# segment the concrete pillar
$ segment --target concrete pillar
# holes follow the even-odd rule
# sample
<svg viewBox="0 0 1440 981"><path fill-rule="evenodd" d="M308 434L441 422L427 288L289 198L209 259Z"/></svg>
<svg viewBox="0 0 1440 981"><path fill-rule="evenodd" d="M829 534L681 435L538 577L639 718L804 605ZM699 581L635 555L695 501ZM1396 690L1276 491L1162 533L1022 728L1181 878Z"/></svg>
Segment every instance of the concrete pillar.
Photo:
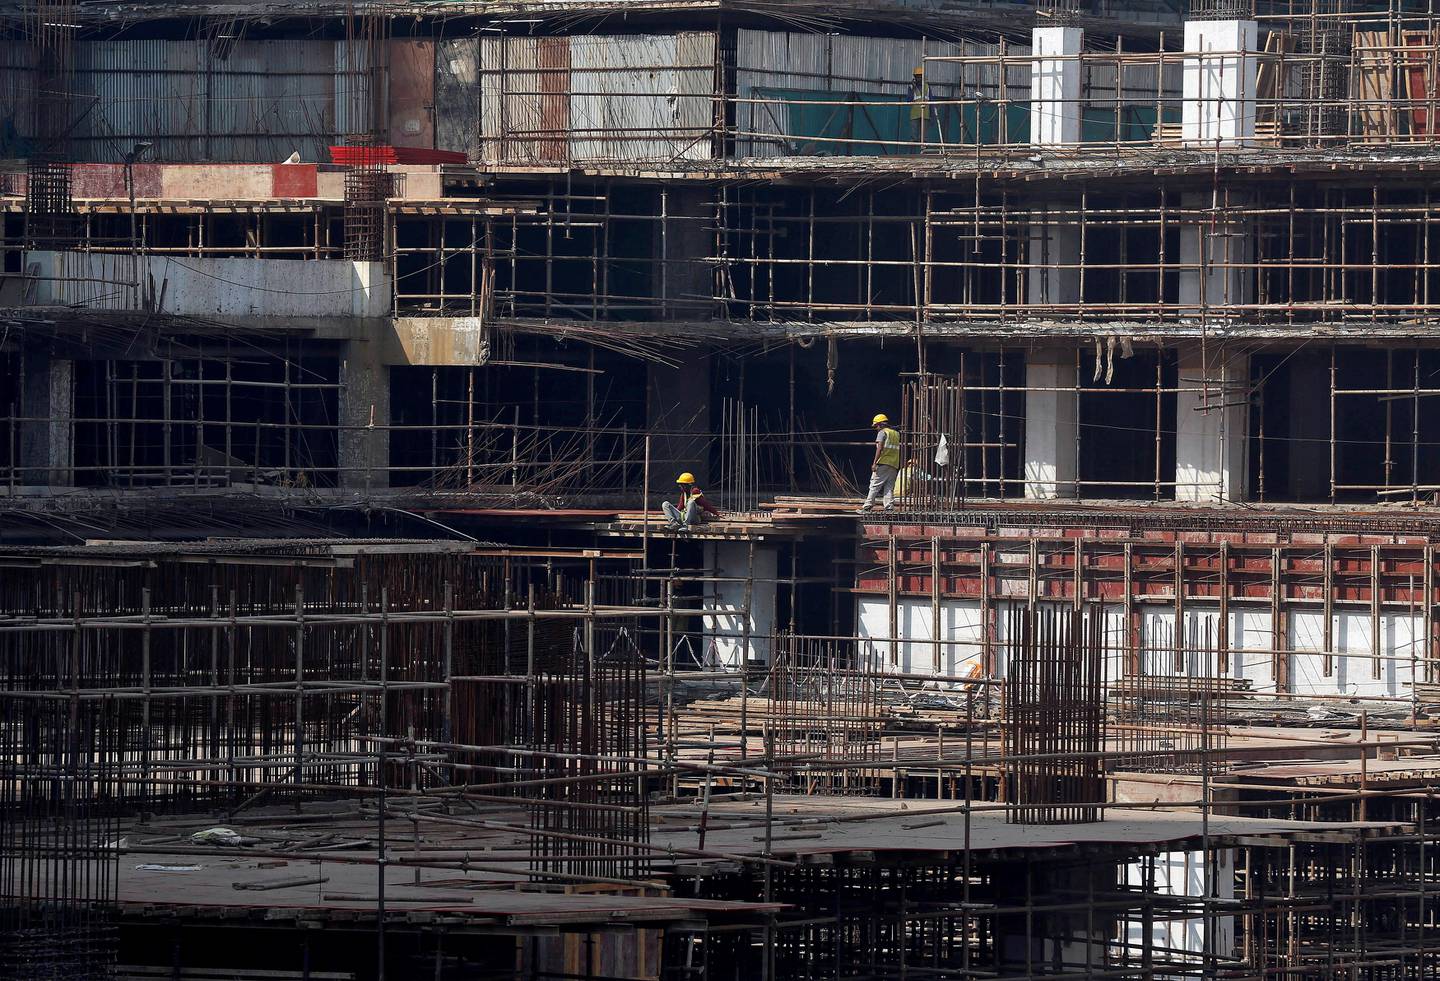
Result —
<svg viewBox="0 0 1440 981"><path fill-rule="evenodd" d="M694 473L702 488L709 490L711 358L707 351L701 349L687 353L683 364L678 368L652 363L647 368L646 414L648 431L651 435L651 491L664 494L675 491L674 479L682 470ZM715 504L723 509L728 506L727 502L716 499Z"/></svg>
<svg viewBox="0 0 1440 981"><path fill-rule="evenodd" d="M1237 195L1223 192L1217 197L1209 193L1183 194L1181 204L1188 215L1180 233L1181 261L1178 289L1178 301L1188 316L1236 316L1244 311L1233 309L1250 303L1253 297L1251 264L1254 257L1254 243L1250 222L1227 217L1249 202Z"/></svg>
<svg viewBox="0 0 1440 981"><path fill-rule="evenodd" d="M339 444L340 483L342 487L359 491L378 490L388 488L390 404L390 371L384 360L379 340L357 339L347 342L347 350L342 366L342 385L339 398L341 430Z"/></svg>
<svg viewBox="0 0 1440 981"><path fill-rule="evenodd" d="M1068 27L1036 27L1032 32L1031 119L1031 146L1054 146L1079 144L1081 137L1081 67L1078 58L1083 46L1083 29Z"/></svg>
<svg viewBox="0 0 1440 981"><path fill-rule="evenodd" d="M771 656L771 636L775 626L778 559L778 547L755 545L753 571L750 562L750 542L710 542L705 547L706 564L718 581L710 583L705 591L707 609L732 611L703 618L706 667L738 671L747 652L750 660L768 664ZM749 647L745 647L747 578L750 580L749 599Z"/></svg>
<svg viewBox="0 0 1440 981"><path fill-rule="evenodd" d="M1078 57L1083 46L1083 30L1076 28L1048 27L1033 29L1031 92L1031 146L1040 147L1074 145L1081 141L1081 72ZM1043 204L1034 207L1028 235L1027 302L1032 305L1076 305L1080 299L1080 235L1077 221L1050 214Z"/></svg>
<svg viewBox="0 0 1440 981"><path fill-rule="evenodd" d="M1077 306L1080 301L1080 240L1079 227L1075 218L1053 215L1045 205L1037 205L1032 211L1031 223L1028 232L1027 283L1027 303L1032 306ZM1043 311L1036 311L1038 317Z"/></svg>
<svg viewBox="0 0 1440 981"><path fill-rule="evenodd" d="M1075 389L1076 379L1074 353L1068 349L1043 349L1029 352L1026 365L1026 410L1024 444L1025 497L1038 499L1075 497L1075 481L1078 475L1077 431L1078 423L1078 393Z"/></svg>
<svg viewBox="0 0 1440 981"><path fill-rule="evenodd" d="M668 320L708 320L713 316L714 276L710 258L714 253L715 216L713 198L706 189L662 186L659 205L663 219L656 226L655 254L657 259L655 293L662 303L661 317Z"/></svg>
<svg viewBox="0 0 1440 981"><path fill-rule="evenodd" d="M26 351L23 361L24 366L22 414L26 421L19 426L19 455L25 483L39 486L62 487L73 485L74 361L54 357L47 351Z"/></svg>
<svg viewBox="0 0 1440 981"><path fill-rule="evenodd" d="M1256 113L1257 52L1257 23L1252 20L1224 20L1220 21L1187 21L1184 25L1184 49L1186 53L1182 70L1182 138L1185 143L1213 146L1240 145L1254 137Z"/></svg>
<svg viewBox="0 0 1440 981"><path fill-rule="evenodd" d="M1208 502L1243 500L1247 489L1249 382L1249 356L1213 344L1204 354L1198 345L1182 350L1179 363L1179 391L1177 395L1176 494L1177 501Z"/></svg>

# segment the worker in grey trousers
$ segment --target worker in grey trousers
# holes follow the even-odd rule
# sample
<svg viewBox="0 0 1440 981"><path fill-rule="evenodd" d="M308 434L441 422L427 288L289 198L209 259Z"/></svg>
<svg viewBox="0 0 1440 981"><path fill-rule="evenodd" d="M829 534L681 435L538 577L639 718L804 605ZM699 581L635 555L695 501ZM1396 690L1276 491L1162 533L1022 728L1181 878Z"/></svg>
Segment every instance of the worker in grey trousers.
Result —
<svg viewBox="0 0 1440 981"><path fill-rule="evenodd" d="M888 416L882 412L873 416L872 425L876 432L875 454L872 464L871 478L867 498L859 510L861 514L870 511L878 498L882 500L884 510L889 511L893 509L895 485L900 465L900 438L898 432L890 427Z"/></svg>

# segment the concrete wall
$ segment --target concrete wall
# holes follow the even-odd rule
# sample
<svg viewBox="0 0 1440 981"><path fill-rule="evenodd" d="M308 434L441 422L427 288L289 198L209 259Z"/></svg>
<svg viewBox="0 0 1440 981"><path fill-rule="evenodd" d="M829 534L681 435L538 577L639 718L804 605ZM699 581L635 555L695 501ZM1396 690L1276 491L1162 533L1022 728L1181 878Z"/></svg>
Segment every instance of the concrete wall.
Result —
<svg viewBox="0 0 1440 981"><path fill-rule="evenodd" d="M322 177L342 177L337 174L320 175L315 163L285 164L175 164L137 163L131 168L136 199L185 200L228 200L312 199L319 197L339 197L343 195L343 182L331 180L322 194ZM75 164L72 168L72 196L76 199L129 200L124 164L116 163Z"/></svg>
<svg viewBox="0 0 1440 981"><path fill-rule="evenodd" d="M1403 696L1410 694L1413 656L1418 656L1423 630L1421 617L1383 613L1380 618L1381 677L1373 677L1372 624L1368 608L1332 612L1333 670L1325 672L1323 611L1289 610L1284 640L1290 692L1302 695ZM856 627L862 657L876 670L901 673L934 674L934 614L928 598L901 598L896 605L898 642L892 662L889 599L871 595L858 598ZM1188 601L1178 644L1173 605L1145 604L1139 611L1140 664L1145 675L1175 675L1175 647L1186 650L1183 672L1188 676L1215 677L1219 669L1213 648L1218 644L1219 608ZM1268 608L1232 606L1228 613L1229 679L1249 682L1252 691L1275 692L1273 620ZM941 674L959 678L978 674L982 647L981 611L979 601L943 600L940 609ZM1108 679L1123 677L1125 633L1122 607L1108 603L1104 608ZM1010 602L996 601L995 677L1006 676L1004 651Z"/></svg>
<svg viewBox="0 0 1440 981"><path fill-rule="evenodd" d="M1223 957L1231 956L1235 943L1235 920L1233 916L1218 915L1213 918L1213 937L1203 916L1168 918L1157 914L1147 939L1144 923L1137 919L1126 923L1125 938L1133 947L1151 947L1199 955L1208 951ZM1207 882L1204 851L1172 851L1155 856L1154 893L1161 896L1202 897L1208 893L1214 899L1231 900L1235 894L1234 849L1217 850L1211 882ZM1126 865L1122 878L1123 885L1146 892L1146 875L1140 862Z"/></svg>
<svg viewBox="0 0 1440 981"><path fill-rule="evenodd" d="M706 608L734 611L704 618L704 659L707 666L739 671L745 646L746 583L742 581L711 582L706 589ZM749 660L769 663L771 655L771 636L775 626L778 549L773 546L756 545L754 549L753 582L749 598ZM743 581L751 572L748 542L717 542L707 544L705 550L708 565L718 578Z"/></svg>
<svg viewBox="0 0 1440 981"><path fill-rule="evenodd" d="M106 310L151 309L158 312L203 317L321 318L330 317L379 318L388 316L391 308L391 281L383 263L359 263L342 260L205 259L140 256L137 276L132 256L121 254L34 251L26 254L26 268L39 277L34 302L39 305L77 305Z"/></svg>
<svg viewBox="0 0 1440 981"><path fill-rule="evenodd" d="M861 654L873 669L886 672L925 674L935 673L934 612L930 599L902 597L897 603L897 631L892 635L889 623L889 605L886 597L860 596L857 605L857 630ZM979 601L943 600L940 609L940 674L953 677L982 676L983 634L981 607ZM1118 607L1106 606L1103 610L1105 638L1113 651L1107 671L1109 677L1120 677L1124 638L1123 611ZM1008 673L1002 646L1007 640L1007 621L1013 602L996 601L995 677L1003 678ZM895 646L895 659L891 658L890 636L902 638Z"/></svg>

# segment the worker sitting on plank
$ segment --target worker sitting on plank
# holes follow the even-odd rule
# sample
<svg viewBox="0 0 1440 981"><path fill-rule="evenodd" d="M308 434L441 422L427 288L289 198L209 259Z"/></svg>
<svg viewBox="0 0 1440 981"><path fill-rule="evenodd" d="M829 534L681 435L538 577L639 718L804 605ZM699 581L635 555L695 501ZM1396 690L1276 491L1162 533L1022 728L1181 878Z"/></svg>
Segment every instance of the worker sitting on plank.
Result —
<svg viewBox="0 0 1440 981"><path fill-rule="evenodd" d="M703 521L702 512L714 518L720 517L720 512L708 503L702 490L696 486L694 474L685 471L676 480L680 493L678 505L667 501L662 502L662 507L673 530L687 529Z"/></svg>
<svg viewBox="0 0 1440 981"><path fill-rule="evenodd" d="M916 480L929 480L931 475L919 469L917 460L911 459L900 469L894 484L893 492L896 497L903 498L912 490Z"/></svg>
<svg viewBox="0 0 1440 981"><path fill-rule="evenodd" d="M874 416L872 422L877 434L868 495L860 509L860 513L869 512L878 498L882 498L884 510L892 510L895 493L895 484L900 465L900 438L898 432L890 427L888 416L882 412Z"/></svg>

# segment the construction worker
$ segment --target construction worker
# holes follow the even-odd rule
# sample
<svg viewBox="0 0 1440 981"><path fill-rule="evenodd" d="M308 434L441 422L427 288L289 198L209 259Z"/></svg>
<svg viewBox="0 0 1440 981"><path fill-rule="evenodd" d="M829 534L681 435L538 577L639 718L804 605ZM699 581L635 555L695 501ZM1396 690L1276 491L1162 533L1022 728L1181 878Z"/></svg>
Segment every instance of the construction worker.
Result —
<svg viewBox="0 0 1440 981"><path fill-rule="evenodd" d="M910 459L900 469L894 484L893 492L896 497L904 498L913 488L916 479L929 479L929 474L919 470L916 459Z"/></svg>
<svg viewBox="0 0 1440 981"><path fill-rule="evenodd" d="M714 518L720 517L720 512L708 503L702 490L697 487L694 475L688 471L678 476L676 482L680 491L678 505L667 501L662 501L662 508L673 530L684 530L703 521L702 512Z"/></svg>
<svg viewBox="0 0 1440 981"><path fill-rule="evenodd" d="M882 412L873 417L872 424L877 433L868 496L859 510L863 513L870 510L878 497L883 499L884 511L893 510L895 484L900 465L900 438L898 432L890 427L888 416Z"/></svg>

